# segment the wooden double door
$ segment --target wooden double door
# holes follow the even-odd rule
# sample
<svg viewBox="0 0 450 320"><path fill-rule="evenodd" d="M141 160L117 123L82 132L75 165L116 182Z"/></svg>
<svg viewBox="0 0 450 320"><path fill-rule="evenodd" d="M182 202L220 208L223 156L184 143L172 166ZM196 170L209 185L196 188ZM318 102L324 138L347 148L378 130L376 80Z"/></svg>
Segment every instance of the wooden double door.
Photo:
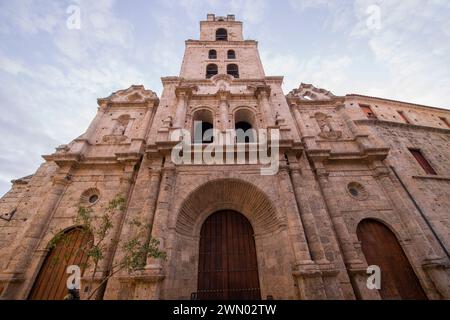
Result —
<svg viewBox="0 0 450 320"><path fill-rule="evenodd" d="M383 224L375 220L368 219L362 221L358 226L357 231L357 235L362 244L362 250L369 265L376 265L380 267L381 271L381 290L379 290L382 299L391 300L425 300L427 297L423 290L419 281L407 257L393 232Z"/></svg>
<svg viewBox="0 0 450 320"><path fill-rule="evenodd" d="M86 248L92 244L93 236L89 233L80 228L74 228L65 233L63 238L55 247L51 249L44 261L29 296L29 300L63 300L68 293L67 280L69 276L66 272L69 265L78 265L82 271L88 259Z"/></svg>
<svg viewBox="0 0 450 320"><path fill-rule="evenodd" d="M221 211L212 215L205 221L201 231L199 254L198 283L198 288L197 297L201 300L257 300L261 299L258 271L257 259L253 229L249 221L242 215L233 211Z"/></svg>

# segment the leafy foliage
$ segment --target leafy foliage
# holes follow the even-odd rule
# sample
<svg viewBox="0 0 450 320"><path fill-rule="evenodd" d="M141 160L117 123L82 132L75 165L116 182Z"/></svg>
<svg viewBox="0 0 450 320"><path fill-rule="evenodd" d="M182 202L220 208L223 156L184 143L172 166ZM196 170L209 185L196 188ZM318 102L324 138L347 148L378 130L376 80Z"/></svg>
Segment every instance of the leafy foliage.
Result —
<svg viewBox="0 0 450 320"><path fill-rule="evenodd" d="M81 266L84 269L93 265L93 269L91 283L92 283L100 262L105 258L108 246L105 242L114 226L114 216L126 210L126 200L123 196L118 195L108 203L102 216L96 216L91 208L87 208L83 206L78 207L77 214L73 222L93 239L87 243L87 244L77 249L74 255L79 254L83 254L88 257L85 265ZM157 259L165 259L167 254L159 249L160 242L156 239L149 237L151 225L143 224L139 221L135 219L129 223L133 229L132 236L122 244L124 255L120 262L111 266L108 274L96 289L89 288L90 294L88 298L91 299L94 295L107 280L115 274L122 270L126 270L130 274L144 268L149 257ZM67 233L59 232L52 240L49 246L51 250L58 245L66 246L69 242L70 238ZM64 257L67 263L71 257Z"/></svg>

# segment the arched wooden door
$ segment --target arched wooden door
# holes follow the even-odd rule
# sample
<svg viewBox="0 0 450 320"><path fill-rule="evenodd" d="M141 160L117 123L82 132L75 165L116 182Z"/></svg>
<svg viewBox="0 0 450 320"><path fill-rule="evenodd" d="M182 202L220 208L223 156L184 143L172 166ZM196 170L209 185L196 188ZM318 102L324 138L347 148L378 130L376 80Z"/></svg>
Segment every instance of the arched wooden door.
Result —
<svg viewBox="0 0 450 320"><path fill-rule="evenodd" d="M214 214L207 219L204 224L201 231L199 254L198 285L198 299L205 300L261 300L256 252L253 228L247 219L242 215L233 211L221 211Z"/></svg>
<svg viewBox="0 0 450 320"><path fill-rule="evenodd" d="M66 236L53 248L50 251L44 261L29 296L29 300L62 300L68 293L66 281L69 275L66 272L67 267L71 265L78 265L83 270L88 258L86 250L82 249L92 245L92 235L80 228L75 228L66 232Z"/></svg>
<svg viewBox="0 0 450 320"><path fill-rule="evenodd" d="M380 267L381 271L381 290L378 290L383 300L394 299L398 300L403 299L408 299L423 300L427 298L411 265L396 237L391 230L381 223L375 220L369 219L363 221L358 225L357 232L358 239L362 242L362 250L369 265L376 265Z"/></svg>

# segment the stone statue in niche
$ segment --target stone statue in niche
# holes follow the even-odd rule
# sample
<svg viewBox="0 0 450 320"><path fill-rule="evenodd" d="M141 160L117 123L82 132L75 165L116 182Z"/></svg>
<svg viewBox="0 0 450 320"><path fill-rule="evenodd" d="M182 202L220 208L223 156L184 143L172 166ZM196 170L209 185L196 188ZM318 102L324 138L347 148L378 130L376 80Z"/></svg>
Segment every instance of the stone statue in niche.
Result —
<svg viewBox="0 0 450 320"><path fill-rule="evenodd" d="M118 118L115 126L113 129L112 134L104 136L103 138L103 142L112 144L117 143L124 142L127 138L125 135L130 119L131 118L127 115Z"/></svg>
<svg viewBox="0 0 450 320"><path fill-rule="evenodd" d="M122 116L118 118L116 125L113 131L113 135L119 136L123 136L128 126L129 121L129 117L127 114L126 116Z"/></svg>
<svg viewBox="0 0 450 320"><path fill-rule="evenodd" d="M330 118L328 115L321 113L316 113L314 117L315 117L316 120L321 131L319 135L321 137L325 139L335 140L340 138L342 137L342 133L343 132L334 130L331 124Z"/></svg>
<svg viewBox="0 0 450 320"><path fill-rule="evenodd" d="M126 129L124 125L120 124L117 126L116 126L113 132L113 135L115 135L119 136L124 135Z"/></svg>
<svg viewBox="0 0 450 320"><path fill-rule="evenodd" d="M173 127L173 118L170 116L169 116L164 120L163 121L164 127L171 128Z"/></svg>

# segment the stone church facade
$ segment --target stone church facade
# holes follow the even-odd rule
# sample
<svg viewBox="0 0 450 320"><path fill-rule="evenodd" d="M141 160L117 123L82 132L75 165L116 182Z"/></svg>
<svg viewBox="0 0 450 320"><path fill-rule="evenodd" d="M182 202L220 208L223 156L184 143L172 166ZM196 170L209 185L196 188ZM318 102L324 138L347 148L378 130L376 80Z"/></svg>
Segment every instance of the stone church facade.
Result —
<svg viewBox="0 0 450 320"><path fill-rule="evenodd" d="M149 260L144 270L133 274L119 273L108 280L103 299L223 299L450 299L449 255L450 232L450 111L443 109L353 94L340 96L305 83L285 96L282 89L283 76L265 76L256 41L243 39L243 25L231 15L225 17L209 16L201 22L200 40L188 40L180 75L162 78L163 92L160 98L152 91L136 85L98 100L98 113L83 135L44 157L45 161L33 175L12 181L12 189L0 200L0 299L30 299L50 252L48 245L57 231L71 232L79 204L85 204L99 215L111 199L120 193L126 197L126 211L114 218L114 227L107 241L107 254L93 278L99 283L124 253L121 245L134 231L129 222L136 219L151 226L148 236L156 238L167 255L165 260ZM276 129L279 133L279 170L273 175L261 175L262 164L175 164L171 152L178 142L170 137L179 128L194 132L197 120L221 132L235 128ZM378 264L381 268L382 290L369 289L367 267ZM81 295L93 271L89 268L83 275ZM48 288L41 288L37 298L52 298ZM200 151L208 144L199 141Z"/></svg>

